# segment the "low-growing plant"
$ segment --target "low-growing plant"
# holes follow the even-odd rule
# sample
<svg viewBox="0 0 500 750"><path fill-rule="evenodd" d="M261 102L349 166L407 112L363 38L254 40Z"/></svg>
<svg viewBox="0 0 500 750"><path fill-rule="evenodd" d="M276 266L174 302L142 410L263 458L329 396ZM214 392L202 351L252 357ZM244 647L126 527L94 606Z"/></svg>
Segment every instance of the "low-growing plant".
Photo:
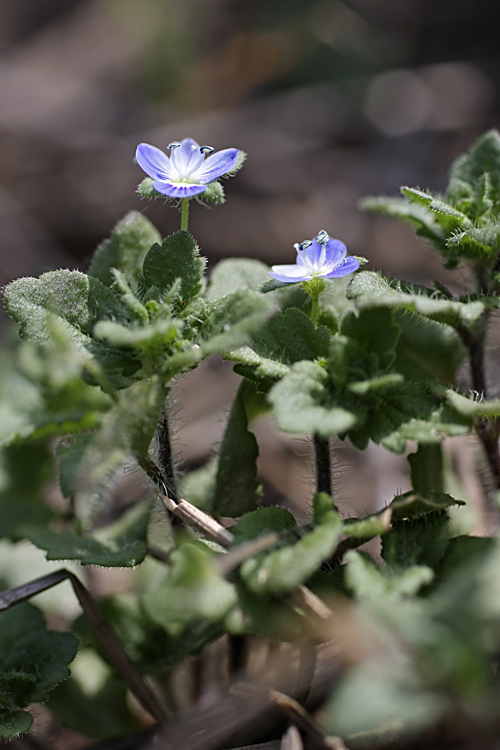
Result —
<svg viewBox="0 0 500 750"><path fill-rule="evenodd" d="M1 387L0 530L10 553L25 539L45 552L47 560L73 561L72 571L60 570L2 592L0 602L0 737L11 738L28 731L33 720L29 707L41 702L65 727L102 740L129 736L127 747L221 750L261 742L260 747L302 748L496 747L500 736L498 657L500 650L500 548L494 527L487 539L464 532L457 520L467 497L443 451L443 438L476 434L482 453L482 472L487 474L487 497L494 518L500 492L500 401L489 396L485 372L485 346L500 299L500 135L492 130L453 163L444 196L404 186L401 198L366 198L363 208L407 221L441 255L446 268L463 269L463 294L454 293L438 282L428 287L382 276L323 231L296 246L296 263L269 267L257 260L227 259L217 264L207 282L204 259L188 228L190 200L224 202L221 178L236 175L246 156L235 148L216 153L189 138L169 144L170 156L147 144L139 145L135 159L147 175L137 190L144 199L172 201L181 208L181 230L164 239L142 213L129 213L98 248L87 272L60 270L14 281L3 290L6 309L19 327L20 339L6 350ZM213 354L232 362L240 381L216 459L181 477L173 459L170 392L180 378ZM364 451L371 441L408 458L412 489L370 515L341 517L332 490L332 437ZM311 439L316 481L309 521L300 524L285 507L261 507L262 490L257 464L259 449L251 422L269 412L280 430ZM48 629L41 610L25 600L68 579L84 612L63 633ZM84 584L86 567L135 568L130 591L96 599ZM141 500L124 504L116 487L117 476L132 465L142 474Z"/></svg>

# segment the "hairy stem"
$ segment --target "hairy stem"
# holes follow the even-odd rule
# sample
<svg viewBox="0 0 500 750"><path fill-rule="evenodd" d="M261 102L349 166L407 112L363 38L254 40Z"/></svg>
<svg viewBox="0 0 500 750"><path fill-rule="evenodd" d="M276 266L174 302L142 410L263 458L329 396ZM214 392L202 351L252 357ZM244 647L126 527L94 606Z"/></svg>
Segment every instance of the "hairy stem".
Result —
<svg viewBox="0 0 500 750"><path fill-rule="evenodd" d="M164 406L157 430L158 446L158 464L161 474L161 478L169 497L177 503L179 500L171 440L171 435L166 408L166 406Z"/></svg>
<svg viewBox="0 0 500 750"><path fill-rule="evenodd" d="M321 437L316 433L313 439L314 444L316 475L316 489L318 493L323 492L329 495L332 495L331 461L329 440Z"/></svg>
<svg viewBox="0 0 500 750"><path fill-rule="evenodd" d="M183 198L181 201L181 211L182 209L181 218L181 230L188 231L189 207L189 198Z"/></svg>
<svg viewBox="0 0 500 750"><path fill-rule="evenodd" d="M468 350L471 374L472 388L481 398L487 398L487 391L484 364L486 330L490 315L487 310L483 316L476 330L471 332L467 330L461 330L462 339ZM475 423L476 432L483 445L495 483L496 488L500 489L500 474L499 421L494 418L478 418ZM482 291L486 291L482 287L480 280L478 280Z"/></svg>
<svg viewBox="0 0 500 750"><path fill-rule="evenodd" d="M312 302L311 319L314 324L317 325L319 316L319 294L316 294L312 295Z"/></svg>

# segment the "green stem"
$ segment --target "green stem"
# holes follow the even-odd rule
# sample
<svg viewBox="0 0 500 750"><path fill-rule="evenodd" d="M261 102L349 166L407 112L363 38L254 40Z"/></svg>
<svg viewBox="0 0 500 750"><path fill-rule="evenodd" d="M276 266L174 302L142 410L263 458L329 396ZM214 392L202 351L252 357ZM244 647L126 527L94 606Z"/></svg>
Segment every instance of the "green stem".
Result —
<svg viewBox="0 0 500 750"><path fill-rule="evenodd" d="M317 325L319 317L319 294L312 294L312 302L311 319L314 324Z"/></svg>
<svg viewBox="0 0 500 750"><path fill-rule="evenodd" d="M189 198L185 198L181 200L182 211L181 216L181 231L188 231L189 204Z"/></svg>

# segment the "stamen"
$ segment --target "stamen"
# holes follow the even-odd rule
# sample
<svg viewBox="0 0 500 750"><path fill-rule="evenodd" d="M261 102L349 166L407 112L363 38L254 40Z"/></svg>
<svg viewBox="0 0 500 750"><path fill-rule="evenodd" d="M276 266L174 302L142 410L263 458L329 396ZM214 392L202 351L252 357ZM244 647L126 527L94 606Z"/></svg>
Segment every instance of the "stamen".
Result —
<svg viewBox="0 0 500 750"><path fill-rule="evenodd" d="M214 152L216 150L212 147L208 146L203 146L201 147L200 148L200 152L203 154L210 154Z"/></svg>
<svg viewBox="0 0 500 750"><path fill-rule="evenodd" d="M330 239L328 234L325 230L321 230L316 237L316 242L321 245L322 245L326 244L329 240Z"/></svg>
<svg viewBox="0 0 500 750"><path fill-rule="evenodd" d="M310 240L306 240L299 244L299 246L300 250L304 250L312 245L312 241Z"/></svg>
<svg viewBox="0 0 500 750"><path fill-rule="evenodd" d="M173 149L181 146L181 143L177 141L173 141L168 145L168 149Z"/></svg>

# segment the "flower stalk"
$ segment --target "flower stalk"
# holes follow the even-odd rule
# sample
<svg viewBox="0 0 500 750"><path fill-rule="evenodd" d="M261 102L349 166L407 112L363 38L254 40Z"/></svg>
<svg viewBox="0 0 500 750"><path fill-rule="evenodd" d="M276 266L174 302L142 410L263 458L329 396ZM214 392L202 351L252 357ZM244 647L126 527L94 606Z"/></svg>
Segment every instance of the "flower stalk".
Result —
<svg viewBox="0 0 500 750"><path fill-rule="evenodd" d="M183 198L181 201L181 230L188 231L189 209L189 198Z"/></svg>

